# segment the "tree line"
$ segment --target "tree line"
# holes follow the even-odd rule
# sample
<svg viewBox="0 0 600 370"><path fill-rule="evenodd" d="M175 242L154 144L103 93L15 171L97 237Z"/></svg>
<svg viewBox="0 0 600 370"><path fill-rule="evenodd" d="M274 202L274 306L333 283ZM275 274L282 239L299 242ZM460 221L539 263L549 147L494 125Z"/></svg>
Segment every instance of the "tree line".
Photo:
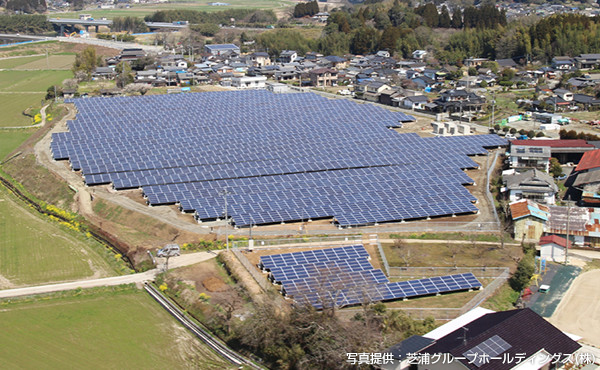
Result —
<svg viewBox="0 0 600 370"><path fill-rule="evenodd" d="M312 16L318 13L319 13L319 7L317 1L315 0L316 1L305 2L296 4L293 14L294 18L301 18L305 16Z"/></svg>
<svg viewBox="0 0 600 370"><path fill-rule="evenodd" d="M151 22L165 22L170 23L178 21L187 21L193 24L220 24L224 25L241 24L273 23L277 22L277 18L272 10L238 9L231 9L215 12L210 12L180 9L168 10L158 11L152 14L145 16L145 20Z"/></svg>
<svg viewBox="0 0 600 370"><path fill-rule="evenodd" d="M46 17L43 15L24 15L0 15L0 33L13 33L36 34L45 34L43 33L53 32L53 27L51 23L47 21Z"/></svg>

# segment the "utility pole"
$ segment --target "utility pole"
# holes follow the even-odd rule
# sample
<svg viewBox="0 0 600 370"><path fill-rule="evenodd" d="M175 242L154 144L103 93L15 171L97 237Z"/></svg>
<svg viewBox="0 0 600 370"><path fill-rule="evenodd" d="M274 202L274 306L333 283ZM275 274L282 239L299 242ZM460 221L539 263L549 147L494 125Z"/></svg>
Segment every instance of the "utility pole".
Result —
<svg viewBox="0 0 600 370"><path fill-rule="evenodd" d="M488 132L491 132L491 128L495 121L494 122L495 104L495 92L492 92L492 113L489 130Z"/></svg>
<svg viewBox="0 0 600 370"><path fill-rule="evenodd" d="M565 265L568 264L568 253L570 241L569 237L570 225L570 210L571 206L570 197L569 195L567 202L567 212L566 233L566 237L565 258Z"/></svg>
<svg viewBox="0 0 600 370"><path fill-rule="evenodd" d="M226 188L224 188L220 193L224 198L224 203L225 207L224 212L226 224L226 229L225 227L226 233L226 248L228 252L229 250L229 240L228 229L229 223L228 219L227 200L227 196L231 194L231 192Z"/></svg>

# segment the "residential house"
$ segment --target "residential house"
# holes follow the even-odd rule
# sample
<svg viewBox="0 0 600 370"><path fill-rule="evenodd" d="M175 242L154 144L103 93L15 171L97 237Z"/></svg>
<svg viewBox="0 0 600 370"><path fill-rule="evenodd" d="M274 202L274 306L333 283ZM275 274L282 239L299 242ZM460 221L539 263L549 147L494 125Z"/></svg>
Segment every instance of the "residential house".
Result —
<svg viewBox="0 0 600 370"><path fill-rule="evenodd" d="M298 57L298 55L296 51L290 50L284 50L280 53L279 60L282 63L291 63L295 61Z"/></svg>
<svg viewBox="0 0 600 370"><path fill-rule="evenodd" d="M584 110L597 110L600 106L600 99L596 99L595 97L589 95L574 93L572 101L575 106L580 107Z"/></svg>
<svg viewBox="0 0 600 370"><path fill-rule="evenodd" d="M540 253L540 257L553 262L561 263L565 262L565 252L567 244L567 240L557 235L546 235L541 237L538 244Z"/></svg>
<svg viewBox="0 0 600 370"><path fill-rule="evenodd" d="M275 70L274 77L277 81L285 81L296 80L299 76L299 74L295 66L280 66Z"/></svg>
<svg viewBox="0 0 600 370"><path fill-rule="evenodd" d="M575 69L575 62L571 57L565 56L557 56L553 58L551 63L551 67L555 69L564 71L568 71L572 69Z"/></svg>
<svg viewBox="0 0 600 370"><path fill-rule="evenodd" d="M117 74L114 69L115 68L109 67L96 67L94 71L92 73L92 79L113 79L115 78Z"/></svg>
<svg viewBox="0 0 600 370"><path fill-rule="evenodd" d="M548 172L551 155L550 147L523 146L521 145L512 144L510 148L510 155L509 159L510 167L517 170L524 169L537 169L541 171Z"/></svg>
<svg viewBox="0 0 600 370"><path fill-rule="evenodd" d="M365 100L375 102L379 102L379 97L382 91L389 89L391 89L391 87L383 82L377 81L371 81L359 84L356 89L356 97Z"/></svg>
<svg viewBox="0 0 600 370"><path fill-rule="evenodd" d="M338 71L334 69L328 68L317 68L309 71L309 77L312 85L314 86L321 87L332 86L337 83L337 77Z"/></svg>
<svg viewBox="0 0 600 370"><path fill-rule="evenodd" d="M118 57L119 61L134 61L144 57L147 55L145 51L143 49L139 48L126 48L121 51Z"/></svg>
<svg viewBox="0 0 600 370"><path fill-rule="evenodd" d="M255 52L251 54L250 54L245 57L246 63L251 66L256 67L268 66L272 64L268 53L264 52Z"/></svg>
<svg viewBox="0 0 600 370"><path fill-rule="evenodd" d="M422 342L423 349L417 351L416 356L427 355L428 361L411 366L411 369L422 370L458 370L462 369L477 370L545 369L553 368L554 354L559 355L559 361L575 361L575 354L582 346L542 317L529 308L518 309L498 312L489 312L466 323L469 318L460 317L455 320L459 322L450 327L456 330L450 331L442 326L443 337L431 338L430 332L422 336L426 338L434 339L433 343ZM452 358L451 361L431 361L432 358Z"/></svg>
<svg viewBox="0 0 600 370"><path fill-rule="evenodd" d="M597 244L600 240L600 214L596 213L593 208L558 206L550 206L548 219L545 226L544 231L549 234L554 234L566 237L567 233L567 222L569 226L568 234L570 239L577 245L592 244Z"/></svg>
<svg viewBox="0 0 600 370"><path fill-rule="evenodd" d="M518 201L523 199L527 199L551 205L555 203L555 196L558 191L558 187L551 176L546 173L542 172L537 169L532 169L521 173L515 173L511 175L503 175L503 179L506 193L508 192L509 201L512 202Z"/></svg>
<svg viewBox="0 0 600 370"><path fill-rule="evenodd" d="M513 221L514 229L513 233L515 240L521 240L537 242L544 232L544 227L549 217L549 210L548 206L541 205L533 201L525 199L520 201L514 202L509 204L511 215Z"/></svg>
<svg viewBox="0 0 600 370"><path fill-rule="evenodd" d="M332 56L334 55L330 56L327 56L322 59L323 62L333 68L338 69L338 70L347 68L349 64L348 60L344 58L337 56Z"/></svg>
<svg viewBox="0 0 600 370"><path fill-rule="evenodd" d="M595 149L594 145L588 143L584 140L575 139L573 140L552 140L544 139L542 140L515 140L511 141L511 145L541 147L546 147L550 148L551 157L557 158L560 163L565 164L569 162L578 163L584 153Z"/></svg>
<svg viewBox="0 0 600 370"><path fill-rule="evenodd" d="M238 45L232 44L208 44L204 46L204 51L209 54L214 55L218 55L233 54L240 55L240 49Z"/></svg>
<svg viewBox="0 0 600 370"><path fill-rule="evenodd" d="M584 153L579 163L570 176L575 176L575 179L571 185L571 189L580 194L581 199L580 202L583 205L595 207L600 207L600 149L595 150Z"/></svg>
<svg viewBox="0 0 600 370"><path fill-rule="evenodd" d="M500 70L509 69L517 69L517 64L513 59L507 58L509 59L497 59L496 61L500 69Z"/></svg>
<svg viewBox="0 0 600 370"><path fill-rule="evenodd" d="M581 54L575 58L574 57L577 68L581 70L594 69L596 69L599 65L600 67L600 54Z"/></svg>
<svg viewBox="0 0 600 370"><path fill-rule="evenodd" d="M416 110L414 109L421 110L425 110L425 104L427 104L429 100L427 96L423 95L416 95L414 96L409 96L403 99L402 103L402 107L409 109Z"/></svg>
<svg viewBox="0 0 600 370"><path fill-rule="evenodd" d="M463 89L452 89L440 93L440 97L433 102L438 105L438 109L443 112L450 112L452 113L461 111L466 112L477 112L481 111L485 102L485 98L479 96L472 92L469 92Z"/></svg>
<svg viewBox="0 0 600 370"><path fill-rule="evenodd" d="M424 60L428 53L427 51L423 50L414 50L412 54L412 58L419 61Z"/></svg>
<svg viewBox="0 0 600 370"><path fill-rule="evenodd" d="M245 76L243 77L236 77L232 78L231 82L231 86L236 87L240 89L254 89L265 88L265 84L268 78L264 76Z"/></svg>

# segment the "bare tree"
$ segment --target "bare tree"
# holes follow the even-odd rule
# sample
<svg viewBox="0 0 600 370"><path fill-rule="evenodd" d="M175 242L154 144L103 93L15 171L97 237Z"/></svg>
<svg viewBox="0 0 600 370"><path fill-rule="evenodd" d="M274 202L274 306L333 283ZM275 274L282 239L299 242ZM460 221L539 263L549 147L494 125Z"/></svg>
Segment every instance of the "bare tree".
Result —
<svg viewBox="0 0 600 370"><path fill-rule="evenodd" d="M149 84L141 83L133 83L125 86L125 92L130 94L135 93L140 93L140 95L146 95L144 94L152 88L153 87Z"/></svg>

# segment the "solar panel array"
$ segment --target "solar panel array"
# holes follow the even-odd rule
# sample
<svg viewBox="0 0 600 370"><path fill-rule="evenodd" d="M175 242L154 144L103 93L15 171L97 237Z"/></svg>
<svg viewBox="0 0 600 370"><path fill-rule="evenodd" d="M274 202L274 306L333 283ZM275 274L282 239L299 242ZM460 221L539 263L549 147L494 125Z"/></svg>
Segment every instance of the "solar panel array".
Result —
<svg viewBox="0 0 600 370"><path fill-rule="evenodd" d="M311 305L318 309L331 306L342 307L360 304L365 302L386 301L476 288L483 286L472 273L461 274L398 282L390 282L380 269L374 269L370 263L368 253L362 245L262 256L258 267L269 271L269 280L282 285L282 293L292 298L298 303Z"/></svg>
<svg viewBox="0 0 600 370"><path fill-rule="evenodd" d="M502 353L511 348L512 346L504 340L498 335L494 335L478 345L463 354L464 357L476 366L480 367L488 363L489 363L490 359L497 356Z"/></svg>
<svg viewBox="0 0 600 370"><path fill-rule="evenodd" d="M332 100L310 93L275 94L267 91L227 91L217 92L127 97L73 99L78 112L76 120L67 122L68 132L54 133L51 147L54 159L68 159L73 170L81 170L87 185L112 184L115 189L141 188L150 205L179 204L182 211L193 212L198 221L220 219L225 213L223 190L227 188L227 213L238 226L332 217L344 226L476 212L475 199L462 185L474 182L461 170L478 166L466 155L484 153L486 147L505 145L506 141L495 135L424 139L415 134L400 134L387 128L415 118L398 112L391 112L371 104L358 104L350 100Z"/></svg>

